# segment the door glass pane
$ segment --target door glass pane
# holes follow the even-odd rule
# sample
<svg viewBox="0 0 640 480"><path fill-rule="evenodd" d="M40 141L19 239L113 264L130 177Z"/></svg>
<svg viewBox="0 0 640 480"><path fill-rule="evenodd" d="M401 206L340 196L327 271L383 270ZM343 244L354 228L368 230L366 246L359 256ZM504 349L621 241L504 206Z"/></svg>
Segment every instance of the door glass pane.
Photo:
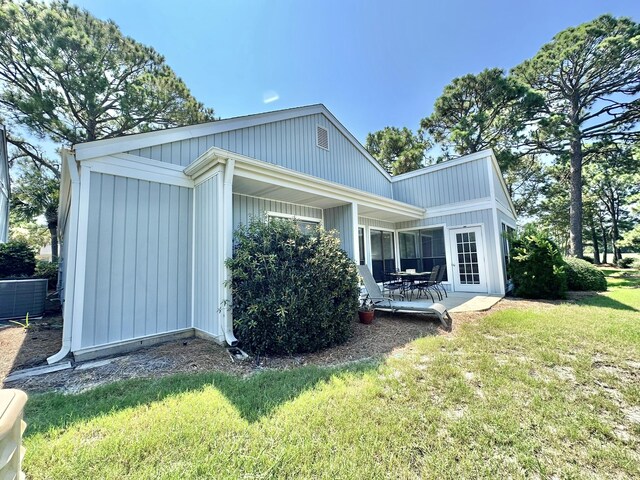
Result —
<svg viewBox="0 0 640 480"><path fill-rule="evenodd" d="M458 269L461 284L480 284L479 266L478 261L476 238L475 232L467 232L469 233L456 234L456 244L459 266L458 264Z"/></svg>
<svg viewBox="0 0 640 480"><path fill-rule="evenodd" d="M362 265L366 264L365 263L365 255L364 234L364 228L359 227L361 228L358 228L359 250L359 263Z"/></svg>

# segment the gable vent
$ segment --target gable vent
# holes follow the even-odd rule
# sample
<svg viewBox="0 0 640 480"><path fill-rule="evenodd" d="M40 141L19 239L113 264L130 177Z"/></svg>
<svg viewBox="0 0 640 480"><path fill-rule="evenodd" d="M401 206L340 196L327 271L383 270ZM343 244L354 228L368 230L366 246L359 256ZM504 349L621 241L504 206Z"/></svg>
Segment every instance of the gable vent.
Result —
<svg viewBox="0 0 640 480"><path fill-rule="evenodd" d="M316 143L318 147L328 150L328 130L325 128L318 125L317 128Z"/></svg>

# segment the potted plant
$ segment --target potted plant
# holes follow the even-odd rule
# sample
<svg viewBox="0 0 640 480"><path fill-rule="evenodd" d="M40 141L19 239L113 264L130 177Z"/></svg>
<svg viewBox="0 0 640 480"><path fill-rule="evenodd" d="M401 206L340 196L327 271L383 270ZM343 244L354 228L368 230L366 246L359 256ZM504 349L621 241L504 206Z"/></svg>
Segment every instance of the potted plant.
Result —
<svg viewBox="0 0 640 480"><path fill-rule="evenodd" d="M375 313L374 304L371 299L367 296L362 300L358 311L359 321L364 324L370 324L373 322Z"/></svg>

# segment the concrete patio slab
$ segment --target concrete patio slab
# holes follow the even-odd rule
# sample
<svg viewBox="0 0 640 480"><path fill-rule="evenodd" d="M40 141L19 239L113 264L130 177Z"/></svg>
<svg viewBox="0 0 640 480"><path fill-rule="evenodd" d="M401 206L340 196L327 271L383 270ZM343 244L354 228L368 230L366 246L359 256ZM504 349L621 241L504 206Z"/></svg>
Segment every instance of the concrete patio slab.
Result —
<svg viewBox="0 0 640 480"><path fill-rule="evenodd" d="M469 293L457 293L449 293L449 298L445 297L440 303L444 304L450 313L475 312L488 310L504 297L500 295L479 294Z"/></svg>

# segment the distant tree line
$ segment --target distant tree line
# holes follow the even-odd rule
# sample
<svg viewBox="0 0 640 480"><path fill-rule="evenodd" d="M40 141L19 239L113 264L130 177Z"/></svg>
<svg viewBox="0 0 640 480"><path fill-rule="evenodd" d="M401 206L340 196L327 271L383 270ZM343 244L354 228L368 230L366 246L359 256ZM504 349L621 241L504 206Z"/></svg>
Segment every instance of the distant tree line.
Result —
<svg viewBox="0 0 640 480"><path fill-rule="evenodd" d="M393 175L489 148L494 150L517 211L522 218L536 219L570 255L583 257L585 241L592 246L596 262L601 260L609 248L615 259L621 258L621 247L634 248L638 232L638 212L633 210L639 199L640 171L640 97L640 26L630 19L604 15L592 21L560 32L535 55L507 73L495 68L453 79L436 101L431 114L423 119L416 133L407 128L388 127L368 135L365 148Z"/></svg>

